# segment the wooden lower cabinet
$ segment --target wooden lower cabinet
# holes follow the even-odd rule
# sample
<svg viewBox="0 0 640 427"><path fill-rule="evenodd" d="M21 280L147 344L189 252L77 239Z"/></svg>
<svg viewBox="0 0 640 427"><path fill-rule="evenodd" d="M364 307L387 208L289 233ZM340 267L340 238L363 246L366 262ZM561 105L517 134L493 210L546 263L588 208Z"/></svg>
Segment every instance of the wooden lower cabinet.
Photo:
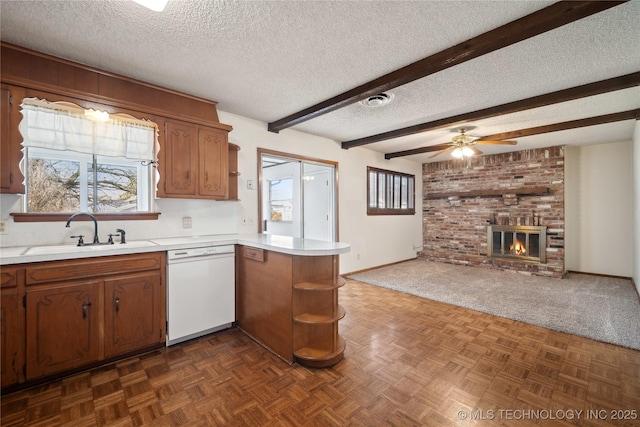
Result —
<svg viewBox="0 0 640 427"><path fill-rule="evenodd" d="M292 321L291 308L292 296L291 275L292 263L291 256L275 252L269 252L245 246L240 246L240 253L236 255L236 259L239 264L236 294L236 311L237 323L240 328L285 360L290 363L294 362L292 348Z"/></svg>
<svg viewBox="0 0 640 427"><path fill-rule="evenodd" d="M161 278L160 273L131 275L105 280L105 357L110 357L153 345L164 340L163 331L160 325L164 308L161 295Z"/></svg>
<svg viewBox="0 0 640 427"><path fill-rule="evenodd" d="M338 303L338 290L345 282L338 274L338 256L294 256L240 245L236 255L238 276L236 292L236 310L238 326L283 359L290 363L296 362L309 367L321 368L334 365L343 358L345 343L338 333L338 323L345 315L345 311Z"/></svg>
<svg viewBox="0 0 640 427"><path fill-rule="evenodd" d="M62 283L38 289L27 289L26 328L27 380L70 369L99 360L100 330L99 326L100 282L95 280L71 283Z"/></svg>
<svg viewBox="0 0 640 427"><path fill-rule="evenodd" d="M39 263L2 267L3 281L7 272L14 272L20 280L15 288L7 286L2 288L2 387L38 380L95 365L104 360L115 360L119 356L164 346L166 329L165 300L165 252L121 255Z"/></svg>
<svg viewBox="0 0 640 427"><path fill-rule="evenodd" d="M21 293L23 286L19 284L20 280L17 268L3 267L0 270L1 281L0 300L0 339L1 351L0 358L1 370L0 374L1 384L3 388L17 383L23 381L24 371L24 335L21 333L23 329L23 323L22 318L24 314L23 308L21 302Z"/></svg>

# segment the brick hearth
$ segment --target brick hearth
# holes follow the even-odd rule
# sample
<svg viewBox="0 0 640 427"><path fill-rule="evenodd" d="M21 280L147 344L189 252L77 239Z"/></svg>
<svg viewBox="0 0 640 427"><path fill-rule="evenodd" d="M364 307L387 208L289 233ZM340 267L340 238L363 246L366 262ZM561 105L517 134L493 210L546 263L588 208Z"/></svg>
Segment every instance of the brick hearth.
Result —
<svg viewBox="0 0 640 427"><path fill-rule="evenodd" d="M423 240L424 248L420 255L430 260L517 271L546 276L562 277L564 273L564 147L552 147L544 149L527 150L504 154L473 157L469 166L466 160L455 160L433 163L423 164ZM494 259L487 257L487 228L488 224L515 225L539 225L547 227L546 249L547 253L546 263L527 262L519 260Z"/></svg>

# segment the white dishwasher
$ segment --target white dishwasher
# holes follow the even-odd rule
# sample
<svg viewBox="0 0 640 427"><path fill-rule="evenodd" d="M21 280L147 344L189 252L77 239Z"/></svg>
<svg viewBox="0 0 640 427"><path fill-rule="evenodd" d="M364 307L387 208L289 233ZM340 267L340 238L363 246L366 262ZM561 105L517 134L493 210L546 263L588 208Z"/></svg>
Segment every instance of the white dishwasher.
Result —
<svg viewBox="0 0 640 427"><path fill-rule="evenodd" d="M167 345L171 345L230 327L235 320L235 252L234 245L224 245L193 248L167 251Z"/></svg>

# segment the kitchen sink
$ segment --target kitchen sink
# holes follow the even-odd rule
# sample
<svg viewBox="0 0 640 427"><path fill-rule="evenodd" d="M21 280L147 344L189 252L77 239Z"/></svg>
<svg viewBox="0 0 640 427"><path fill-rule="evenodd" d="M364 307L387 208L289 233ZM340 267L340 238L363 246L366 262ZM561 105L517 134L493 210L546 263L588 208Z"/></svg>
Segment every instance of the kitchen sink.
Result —
<svg viewBox="0 0 640 427"><path fill-rule="evenodd" d="M21 254L23 255L44 255L60 253L76 253L102 251L110 251L119 249L157 246L156 243L146 240L141 240L139 241L130 241L124 244L116 243L112 245L84 245L86 246L68 245L38 246L30 247Z"/></svg>

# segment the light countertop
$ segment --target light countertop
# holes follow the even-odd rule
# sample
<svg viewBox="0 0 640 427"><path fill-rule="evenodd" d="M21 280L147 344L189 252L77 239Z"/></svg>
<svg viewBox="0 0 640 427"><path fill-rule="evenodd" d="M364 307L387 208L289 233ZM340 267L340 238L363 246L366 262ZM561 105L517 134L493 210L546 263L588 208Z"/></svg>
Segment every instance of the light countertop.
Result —
<svg viewBox="0 0 640 427"><path fill-rule="evenodd" d="M350 250L350 245L344 243L295 238L286 236L263 234L227 234L223 235L212 235L176 237L132 241L125 244L120 244L78 247L74 245L6 247L0 248L0 265L18 264L36 262L115 255L175 250L180 249L237 244L244 245L291 255L308 256L336 255L346 253Z"/></svg>

